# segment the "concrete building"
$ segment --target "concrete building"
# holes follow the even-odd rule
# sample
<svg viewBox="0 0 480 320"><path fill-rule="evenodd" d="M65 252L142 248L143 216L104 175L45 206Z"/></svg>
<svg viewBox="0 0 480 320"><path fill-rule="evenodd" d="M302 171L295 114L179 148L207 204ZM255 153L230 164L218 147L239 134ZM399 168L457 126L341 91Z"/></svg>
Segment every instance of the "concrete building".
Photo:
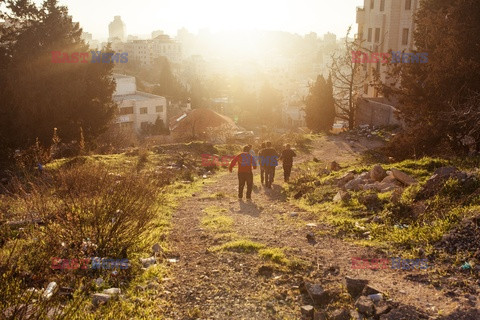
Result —
<svg viewBox="0 0 480 320"><path fill-rule="evenodd" d="M125 46L125 52L128 52L129 60L136 61L143 66L147 66L152 64L153 60L151 49L151 44L149 40L136 40L125 43L124 48Z"/></svg>
<svg viewBox="0 0 480 320"><path fill-rule="evenodd" d="M126 39L126 27L125 23L121 20L121 16L115 16L113 21L109 24L109 41L112 41L116 39L121 41L125 41Z"/></svg>
<svg viewBox="0 0 480 320"><path fill-rule="evenodd" d="M176 64L182 62L182 47L180 43L174 41L167 35L158 35L155 39L149 40L138 40L130 41L124 44L124 51L129 53L129 59L137 61L143 66L150 66L158 57L166 57L172 63Z"/></svg>
<svg viewBox="0 0 480 320"><path fill-rule="evenodd" d="M364 7L357 7L356 21L358 25L358 32L356 36L357 41L368 51L375 53L387 53L390 51L403 51L407 52L414 50L413 33L415 27L414 20L414 15L419 6L420 0L364 0ZM379 62L375 64L369 63L363 64L363 72L367 73L367 78L364 84L363 91L360 93L363 98L362 104L359 108L359 112L365 112L373 114L377 108L379 112L386 114L386 105L390 104L381 96L377 89L368 84L373 80L373 74L375 70L379 70L381 79L383 82L387 81L386 76L386 67ZM374 123L361 123L357 121L357 124L386 125L399 124L393 115L395 111L393 104L391 104L390 111L390 115L379 117L382 119L390 119L388 123L382 123L379 120ZM359 115L356 119L376 118L374 117L366 117ZM375 110L368 110L371 108Z"/></svg>
<svg viewBox="0 0 480 320"><path fill-rule="evenodd" d="M113 96L114 100L118 103L119 111L116 123L120 126L126 128L130 128L136 132L139 133L150 124L155 124L158 119L162 120L165 126L167 123L167 99L164 97L137 91L136 83L134 77L116 74L113 75L116 82L116 89Z"/></svg>

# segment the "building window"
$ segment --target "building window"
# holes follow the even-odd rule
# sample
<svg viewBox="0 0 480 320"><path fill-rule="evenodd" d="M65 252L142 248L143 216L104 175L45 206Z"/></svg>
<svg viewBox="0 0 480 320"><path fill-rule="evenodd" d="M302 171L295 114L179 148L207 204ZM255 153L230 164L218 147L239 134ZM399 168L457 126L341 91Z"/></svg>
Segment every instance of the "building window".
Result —
<svg viewBox="0 0 480 320"><path fill-rule="evenodd" d="M156 107L156 112L159 113L163 113L163 106L161 105L157 106Z"/></svg>
<svg viewBox="0 0 480 320"><path fill-rule="evenodd" d="M140 114L148 114L148 108L147 107L144 107L140 108Z"/></svg>
<svg viewBox="0 0 480 320"><path fill-rule="evenodd" d="M385 0L381 0L380 5L380 10L382 13L385 9Z"/></svg>
<svg viewBox="0 0 480 320"><path fill-rule="evenodd" d="M375 31L375 41L377 44L380 40L380 28L376 28Z"/></svg>
<svg viewBox="0 0 480 320"><path fill-rule="evenodd" d="M405 10L411 10L411 0L405 0Z"/></svg>
<svg viewBox="0 0 480 320"><path fill-rule="evenodd" d="M370 0L370 9L374 9L374 6L375 0Z"/></svg>
<svg viewBox="0 0 480 320"><path fill-rule="evenodd" d="M369 28L368 31L368 42L371 42L372 40L372 28Z"/></svg>
<svg viewBox="0 0 480 320"><path fill-rule="evenodd" d="M408 45L409 41L409 30L408 28L404 28L403 30L402 39L402 45Z"/></svg>
<svg viewBox="0 0 480 320"><path fill-rule="evenodd" d="M119 109L119 113L120 115L124 115L133 114L134 112L133 107L124 107L126 108L121 108Z"/></svg>

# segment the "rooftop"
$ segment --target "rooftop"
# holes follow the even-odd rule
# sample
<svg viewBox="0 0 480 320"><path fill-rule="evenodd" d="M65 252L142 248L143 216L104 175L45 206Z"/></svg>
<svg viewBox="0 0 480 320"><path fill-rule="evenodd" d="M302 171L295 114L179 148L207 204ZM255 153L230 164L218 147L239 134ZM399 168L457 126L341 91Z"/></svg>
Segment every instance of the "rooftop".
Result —
<svg viewBox="0 0 480 320"><path fill-rule="evenodd" d="M154 99L165 99L165 97L151 94L143 92L138 91L137 90L135 94L119 95L113 97L113 100L118 102L119 101L131 100L138 101L142 101Z"/></svg>

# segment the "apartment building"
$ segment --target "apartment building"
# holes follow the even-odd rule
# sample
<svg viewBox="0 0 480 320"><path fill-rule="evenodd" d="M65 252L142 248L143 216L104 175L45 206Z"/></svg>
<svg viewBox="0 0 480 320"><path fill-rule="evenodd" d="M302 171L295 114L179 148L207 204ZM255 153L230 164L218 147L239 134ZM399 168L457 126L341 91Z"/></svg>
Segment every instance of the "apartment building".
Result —
<svg viewBox="0 0 480 320"><path fill-rule="evenodd" d="M356 21L358 25L358 31L356 37L363 47L372 52L379 53L386 53L390 51L402 51L409 52L414 49L413 32L415 27L414 20L414 15L419 6L420 0L364 0L364 7L357 7L356 17ZM395 106L384 98L380 96L379 92L374 87L368 84L373 80L373 74L374 70L379 70L382 81L386 81L385 67L379 62L375 64L367 63L363 65L363 72L367 73L368 77L364 84L362 95L365 103L359 109L357 120L357 124L387 125L399 123L393 116L395 110ZM381 113L385 115L375 120L375 113ZM364 115L368 112L368 116Z"/></svg>
<svg viewBox="0 0 480 320"><path fill-rule="evenodd" d="M143 66L150 66L158 57L166 57L172 63L176 64L182 62L182 47L180 43L174 41L167 35L160 35L155 38L150 40L134 40L118 44L113 43L112 47L116 51L120 50L128 53L130 60L139 62Z"/></svg>
<svg viewBox="0 0 480 320"><path fill-rule="evenodd" d="M167 124L167 99L164 97L137 91L135 77L126 76L124 75L114 74L113 77L116 82L116 89L113 95L114 101L118 102L119 110L119 114L116 121L117 125L125 128L129 128L139 133L149 124L155 124L158 119L162 120L165 125Z"/></svg>

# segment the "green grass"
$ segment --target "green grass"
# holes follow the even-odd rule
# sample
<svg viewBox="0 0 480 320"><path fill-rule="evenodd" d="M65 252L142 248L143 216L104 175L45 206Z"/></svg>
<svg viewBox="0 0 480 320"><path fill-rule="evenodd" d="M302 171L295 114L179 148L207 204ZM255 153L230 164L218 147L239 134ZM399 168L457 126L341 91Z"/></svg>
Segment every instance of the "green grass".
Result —
<svg viewBox="0 0 480 320"><path fill-rule="evenodd" d="M228 251L244 253L255 253L262 249L266 247L265 245L260 243L254 242L250 240L245 239L242 239L238 240L234 240L213 248L212 251Z"/></svg>
<svg viewBox="0 0 480 320"><path fill-rule="evenodd" d="M312 162L306 163L300 166L301 174L292 184L288 186L286 192L291 197L301 189L305 194L298 200L290 199L294 204L307 211L313 213L318 220L333 226L332 233L348 240L365 245L404 251L408 253L414 254L418 248L424 248L426 252L430 252L436 243L463 218L475 211L480 203L480 196L469 196L480 188L480 182L471 182L466 185L456 180L448 180L438 194L424 202L425 210L416 215L414 209L423 204L415 200L416 196L436 169L445 166L456 165L461 169L469 171L474 170L479 161L470 161L450 160L435 158L424 158L417 160L407 160L396 163L381 164L385 170L396 168L410 175L419 181L419 184L405 188L397 203L392 201L393 192L378 193L380 209L374 212L369 210L359 201L366 191L351 192L352 198L348 203L333 203L333 196L339 188L332 186L333 180L352 170L357 174L370 170L374 164L367 164L360 162L323 176L318 174L324 168L324 164ZM379 224L371 222L374 216L378 216L384 222ZM365 236L365 232L370 232L369 237ZM403 229L401 225L409 226ZM364 230L356 226L363 226Z"/></svg>
<svg viewBox="0 0 480 320"><path fill-rule="evenodd" d="M266 248L264 249L259 249L258 253L262 258L273 261L273 262L286 265L290 263L289 259L286 256L283 250L279 248Z"/></svg>
<svg viewBox="0 0 480 320"><path fill-rule="evenodd" d="M205 214L206 214L204 218L202 218L201 223L203 226L213 232L217 232L222 233L230 232L232 229L233 219L223 214L229 210L215 206L211 206L204 209Z"/></svg>

